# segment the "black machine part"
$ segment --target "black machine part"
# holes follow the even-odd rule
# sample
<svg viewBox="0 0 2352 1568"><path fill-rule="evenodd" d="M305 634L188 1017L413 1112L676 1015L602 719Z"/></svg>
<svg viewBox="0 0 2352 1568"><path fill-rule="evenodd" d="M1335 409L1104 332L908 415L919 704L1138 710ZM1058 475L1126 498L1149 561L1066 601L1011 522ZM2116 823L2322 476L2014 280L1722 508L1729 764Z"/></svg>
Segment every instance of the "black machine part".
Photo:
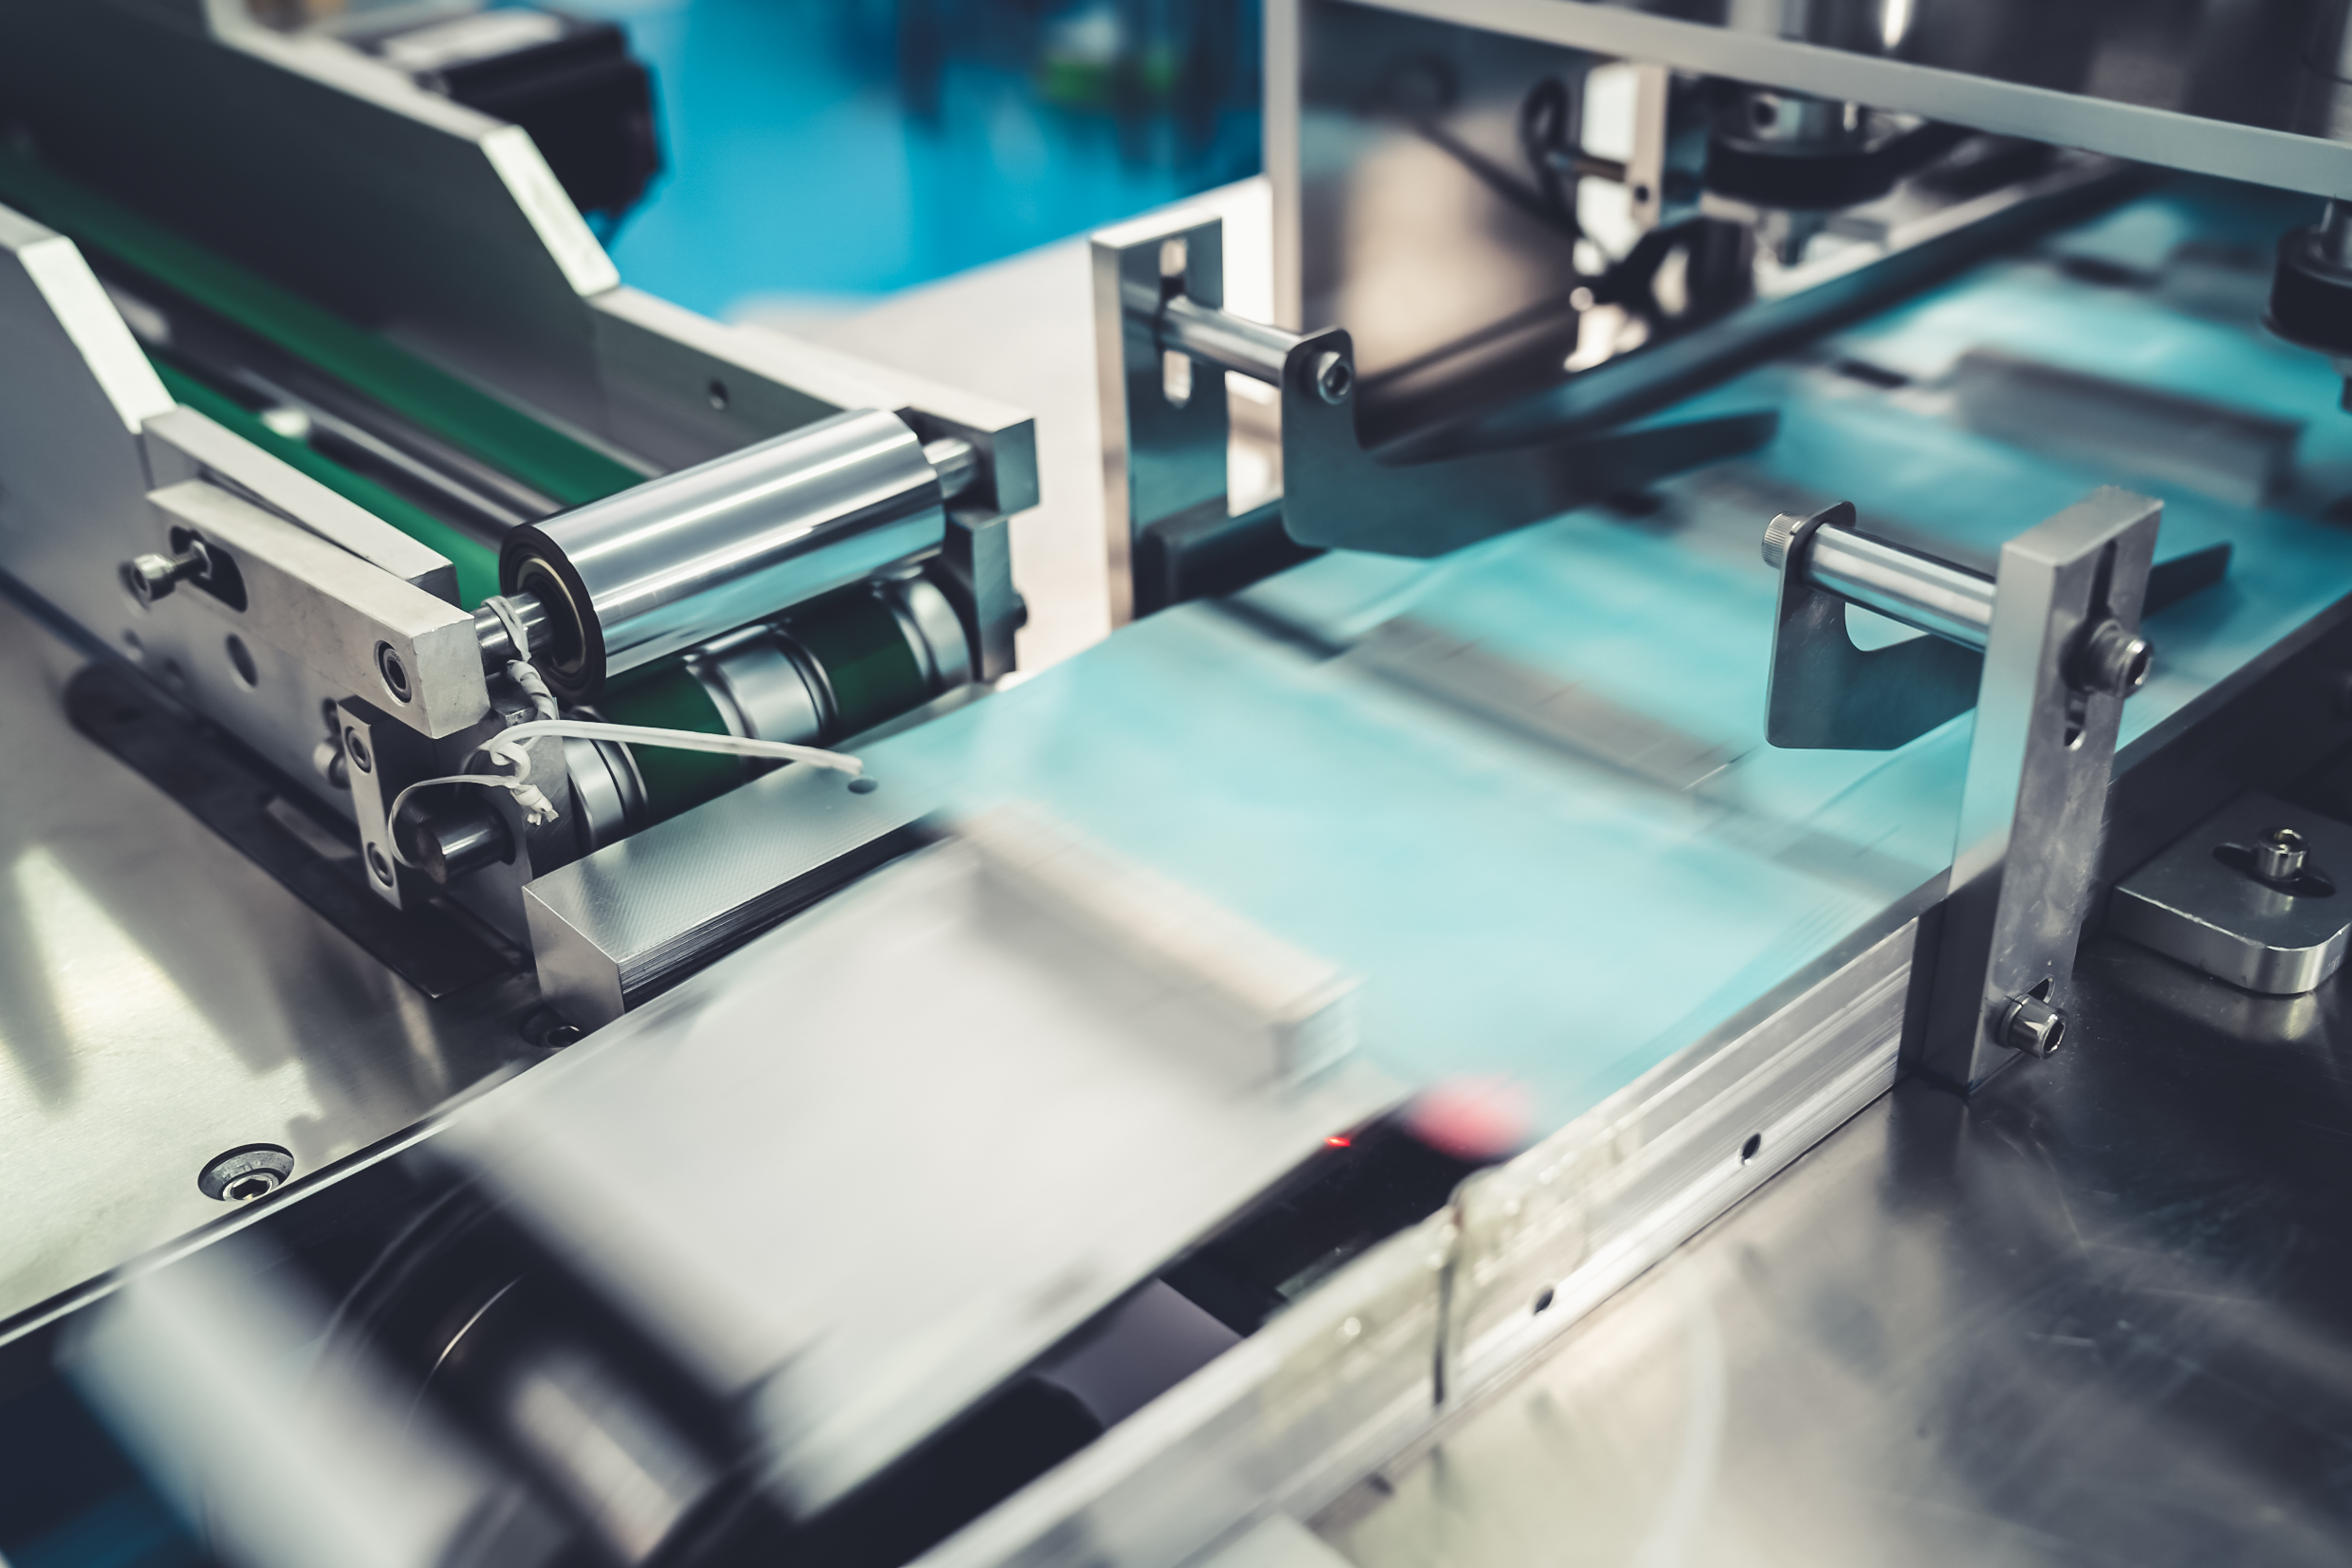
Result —
<svg viewBox="0 0 2352 1568"><path fill-rule="evenodd" d="M2330 200L2317 222L2288 232L2280 238L2266 323L2277 335L2335 358L2340 367L2352 357L2352 204ZM2342 406L2352 412L2352 379L2347 379Z"/></svg>
<svg viewBox="0 0 2352 1568"><path fill-rule="evenodd" d="M638 202L664 164L654 118L652 75L628 50L626 36L616 23L575 17L540 8L502 8L443 18L354 37L353 41L426 89L526 130L577 208L615 223Z"/></svg>

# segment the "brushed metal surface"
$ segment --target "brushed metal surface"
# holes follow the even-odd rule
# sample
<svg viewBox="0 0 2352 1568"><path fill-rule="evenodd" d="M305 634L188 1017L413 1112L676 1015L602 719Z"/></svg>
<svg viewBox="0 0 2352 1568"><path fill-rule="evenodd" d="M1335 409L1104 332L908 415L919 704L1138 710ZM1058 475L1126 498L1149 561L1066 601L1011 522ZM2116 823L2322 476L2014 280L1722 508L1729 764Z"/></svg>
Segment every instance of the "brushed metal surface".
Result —
<svg viewBox="0 0 2352 1568"><path fill-rule="evenodd" d="M202 1196L197 1172L220 1152L255 1141L280 1144L295 1155L295 1181L275 1203L299 1196L303 1178L408 1127L446 1099L536 1054L516 1030L534 998L527 975L430 1003L149 783L68 726L62 687L84 659L3 599L0 605L0 1338L40 1304L158 1248L246 1211Z"/></svg>
<svg viewBox="0 0 2352 1568"><path fill-rule="evenodd" d="M2352 1030L2340 981L2303 998L2260 998L2230 990L2131 945L2105 939L2085 946L2069 1049L2032 1073L2005 1074L1966 1103L1921 1082L1900 1084L1713 1228L1563 1335L1529 1375L1320 1514L1317 1531L1357 1568L1698 1563L2136 1565L2340 1563L2352 1521L2352 1489L2340 1460L2352 1440L2352 1363L2344 1308L2352 1275L2339 1236L2352 1182Z"/></svg>
<svg viewBox="0 0 2352 1568"><path fill-rule="evenodd" d="M793 766L772 773L532 881L523 894L541 989L572 1023L592 1029L612 1021L695 960L726 950L797 907L909 845L902 831L924 809L898 789L852 792L845 776L822 768Z"/></svg>
<svg viewBox="0 0 2352 1568"><path fill-rule="evenodd" d="M441 1134L441 1147L473 1167L523 1223L681 1358L684 1370L759 1427L773 1483L797 1511L814 1512L845 1495L1181 1252L1323 1145L1399 1097L1395 1082L1345 1062L1305 1083L1266 1081L1265 1046L1295 1021L1294 1043L1331 1043L1289 1008L1327 974L1267 973L1267 945L1241 950L1194 926L1153 934L1160 964L1144 960L1137 934L1055 895L1050 864L1008 875L1004 844L953 838L899 860L635 1011L541 1072L473 1103ZM1235 1019L1236 998L1269 1005L1253 1040ZM1117 890L1100 875L1078 876L1099 895Z"/></svg>

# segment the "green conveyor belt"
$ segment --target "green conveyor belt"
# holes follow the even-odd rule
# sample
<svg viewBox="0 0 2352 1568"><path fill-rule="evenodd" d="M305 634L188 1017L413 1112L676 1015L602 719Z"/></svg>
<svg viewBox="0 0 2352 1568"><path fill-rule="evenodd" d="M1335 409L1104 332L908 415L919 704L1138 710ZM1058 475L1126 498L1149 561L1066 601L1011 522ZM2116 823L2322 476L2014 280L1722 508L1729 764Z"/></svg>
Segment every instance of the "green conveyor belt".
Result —
<svg viewBox="0 0 2352 1568"><path fill-rule="evenodd" d="M274 431L251 411L163 356L150 357L174 401L195 410L340 494L419 542L450 559L456 569L460 605L470 611L499 591L499 552L379 484L332 461L302 442Z"/></svg>
<svg viewBox="0 0 2352 1568"><path fill-rule="evenodd" d="M569 507L638 484L643 476L439 369L374 332L352 324L247 268L14 152L0 151L0 199L118 265L140 273L342 382L378 404ZM407 521L385 513L386 519L405 529Z"/></svg>

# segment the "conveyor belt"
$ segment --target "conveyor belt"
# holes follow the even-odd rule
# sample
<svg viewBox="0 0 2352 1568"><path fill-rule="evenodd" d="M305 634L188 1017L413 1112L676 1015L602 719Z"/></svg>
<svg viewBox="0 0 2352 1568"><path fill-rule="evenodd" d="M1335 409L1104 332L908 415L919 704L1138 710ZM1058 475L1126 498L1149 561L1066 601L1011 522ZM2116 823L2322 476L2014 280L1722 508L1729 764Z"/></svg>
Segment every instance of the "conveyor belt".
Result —
<svg viewBox="0 0 2352 1568"><path fill-rule="evenodd" d="M2087 280L2042 256L1995 262L1797 361L1763 367L1676 412L1780 407L1783 434L1759 459L1674 481L1638 508L1591 508L1429 564L1336 552L1258 585L1227 606L1190 605L1150 618L1021 688L869 749L876 776L935 789L963 810L1017 796L1364 977L1362 1049L1407 1081L1501 1075L1526 1086L1538 1131L1559 1127L1715 1030L1945 871L1973 721L1965 716L1894 753L1777 751L1762 743L1776 580L1758 556L1764 522L1777 510L1847 497L1868 521L1901 524L1958 558L1986 551L2105 483L2129 483L2167 499L2159 559L2228 539L2237 553L2226 582L2150 620L2157 674L2128 706L2119 767L2128 768L2187 706L2336 607L2352 583L2352 535L2315 517L2352 455L2327 363L2261 332L2258 271L2242 316L2163 282L2181 241L2227 248L2293 221L2278 197L2195 183L2142 201L2055 245L2121 251L2147 283L2126 288ZM1936 380L1960 351L1983 341L2082 370L2095 345L2131 345L2134 360L2102 373L2307 422L2295 483L2267 509L2223 503L2187 484L2040 453L1964 428ZM1577 744L1548 743L1396 680L1379 654L1400 632L1432 633L1641 722L1593 724ZM1652 755L1661 729L1728 762L1686 791L1644 778L1627 747ZM1841 355L1909 371L1874 384L1828 367Z"/></svg>
<svg viewBox="0 0 2352 1568"><path fill-rule="evenodd" d="M642 475L427 362L374 331L357 326L110 200L18 154L0 153L0 198L76 241L94 256L144 276L341 381L387 409L570 507L604 497L638 483Z"/></svg>

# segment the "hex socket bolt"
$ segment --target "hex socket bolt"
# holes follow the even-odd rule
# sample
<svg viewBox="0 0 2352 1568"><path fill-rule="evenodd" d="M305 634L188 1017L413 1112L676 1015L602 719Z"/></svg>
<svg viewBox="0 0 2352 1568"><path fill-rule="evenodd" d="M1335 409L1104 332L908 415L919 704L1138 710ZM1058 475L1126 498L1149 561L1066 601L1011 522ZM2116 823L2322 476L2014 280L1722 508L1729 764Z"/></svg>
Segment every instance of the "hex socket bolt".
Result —
<svg viewBox="0 0 2352 1568"><path fill-rule="evenodd" d="M2306 841L2294 830L2282 827L2266 832L2250 847L2252 869L2255 876L2265 882L2275 883L2292 883L2302 874L2308 854Z"/></svg>
<svg viewBox="0 0 2352 1568"><path fill-rule="evenodd" d="M2042 1059L2055 1054L2063 1040L2064 1021L2062 1010L2043 999L2028 996L2013 998L2003 1018L2000 1031L2000 1041L2011 1049Z"/></svg>
<svg viewBox="0 0 2352 1568"><path fill-rule="evenodd" d="M170 595L180 581L203 575L209 569L209 559L201 542L192 542L187 549L173 557L152 552L141 554L121 566L121 571L125 589L142 603L150 603Z"/></svg>
<svg viewBox="0 0 2352 1568"><path fill-rule="evenodd" d="M2150 670L2152 646L2146 638L2127 631L2112 617L2098 623L2084 639L2068 672L2071 682L2082 690L2127 696L2144 685Z"/></svg>

